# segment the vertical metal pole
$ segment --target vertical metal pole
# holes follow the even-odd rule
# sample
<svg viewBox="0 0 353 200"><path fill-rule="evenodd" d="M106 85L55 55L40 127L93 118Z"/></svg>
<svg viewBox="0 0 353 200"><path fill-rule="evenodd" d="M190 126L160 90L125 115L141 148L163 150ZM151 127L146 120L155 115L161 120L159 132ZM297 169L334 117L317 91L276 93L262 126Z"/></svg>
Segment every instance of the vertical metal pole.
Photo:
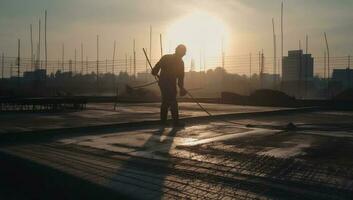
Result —
<svg viewBox="0 0 353 200"><path fill-rule="evenodd" d="M46 35L44 35L45 39L45 69L47 72L47 10L45 10L45 30L44 34Z"/></svg>
<svg viewBox="0 0 353 200"><path fill-rule="evenodd" d="M131 77L132 75L132 58L130 54L129 59L129 73Z"/></svg>
<svg viewBox="0 0 353 200"><path fill-rule="evenodd" d="M262 50L261 55L261 84L263 88L263 76L265 65L265 61L264 50Z"/></svg>
<svg viewBox="0 0 353 200"><path fill-rule="evenodd" d="M351 87L351 77L350 62L350 55L348 55L348 86Z"/></svg>
<svg viewBox="0 0 353 200"><path fill-rule="evenodd" d="M86 57L86 74L90 73L89 72L88 70L89 70L88 57L87 55Z"/></svg>
<svg viewBox="0 0 353 200"><path fill-rule="evenodd" d="M134 69L133 74L134 72L133 76L135 76L132 78L136 79L136 53L135 49L136 51L135 47L136 49L135 44L135 38L133 41L133 65L134 68L133 71Z"/></svg>
<svg viewBox="0 0 353 200"><path fill-rule="evenodd" d="M150 25L150 40L149 43L150 41L149 47L150 45L149 59L152 64L152 25Z"/></svg>
<svg viewBox="0 0 353 200"><path fill-rule="evenodd" d="M69 63L69 71L72 75L72 60L70 58Z"/></svg>
<svg viewBox="0 0 353 200"><path fill-rule="evenodd" d="M2 53L2 71L1 69L2 73L2 77L1 75L3 81L4 77L4 53Z"/></svg>
<svg viewBox="0 0 353 200"><path fill-rule="evenodd" d="M252 55L250 52L249 56L250 60L249 58L249 79L251 79L252 69Z"/></svg>
<svg viewBox="0 0 353 200"><path fill-rule="evenodd" d="M273 48L274 52L273 57L274 55L273 60L274 58L273 65L273 79L274 89L276 85L276 73L277 75L276 68L277 70L276 62L277 64L276 59L277 57L276 52L276 38L275 29L274 18L272 18L273 32Z"/></svg>
<svg viewBox="0 0 353 200"><path fill-rule="evenodd" d="M125 73L128 73L128 57L126 53L125 54Z"/></svg>
<svg viewBox="0 0 353 200"><path fill-rule="evenodd" d="M74 54L74 73L78 72L77 71L77 64L76 66L77 61L76 63L77 57L77 50L75 47Z"/></svg>
<svg viewBox="0 0 353 200"><path fill-rule="evenodd" d="M20 85L20 39L18 39L18 53L17 64L18 70L17 68L18 72L17 75L18 85Z"/></svg>
<svg viewBox="0 0 353 200"><path fill-rule="evenodd" d="M302 64L302 53L300 53L299 56L298 61L299 59L299 74L298 89L298 94L299 98L302 98L302 76L303 78L302 67L303 67Z"/></svg>
<svg viewBox="0 0 353 200"><path fill-rule="evenodd" d="M222 36L221 46L221 50L222 62L222 67L224 71L225 64L225 60L224 56L225 58L224 47L224 39Z"/></svg>
<svg viewBox="0 0 353 200"><path fill-rule="evenodd" d="M61 66L62 64L61 68L62 66L62 70L64 73L64 54L65 52L64 51L65 47L63 42L62 45L62 59Z"/></svg>
<svg viewBox="0 0 353 200"><path fill-rule="evenodd" d="M83 43L81 43L81 74L85 73L84 72L84 66L83 68L84 63L83 58L84 60L83 55L84 57L83 50Z"/></svg>
<svg viewBox="0 0 353 200"><path fill-rule="evenodd" d="M98 93L99 85L99 35L95 36L97 37L96 40L97 50L96 54L97 53L96 68L96 77L97 91Z"/></svg>
<svg viewBox="0 0 353 200"><path fill-rule="evenodd" d="M115 79L115 59L116 45L116 41L114 40L113 54L112 67L112 73L114 77L114 81Z"/></svg>
<svg viewBox="0 0 353 200"><path fill-rule="evenodd" d="M284 44L283 33L283 13L284 15L283 10L283 0L281 3L281 57L280 61L281 71L283 71L283 56L284 46L283 42ZM282 83L281 81L280 88L281 90L282 88Z"/></svg>
<svg viewBox="0 0 353 200"><path fill-rule="evenodd" d="M327 82L328 80L327 84L329 95L331 94L329 86L330 86L330 75L331 77L330 70L330 55L329 46L328 44L326 32L324 32L325 41L326 45L327 53L327 79L328 77Z"/></svg>
<svg viewBox="0 0 353 200"><path fill-rule="evenodd" d="M305 40L305 54L308 54L309 50L309 37L310 36L306 35Z"/></svg>
<svg viewBox="0 0 353 200"><path fill-rule="evenodd" d="M324 80L325 80L327 76L326 73L327 75L326 68L326 51L324 51Z"/></svg>
<svg viewBox="0 0 353 200"><path fill-rule="evenodd" d="M161 58L163 55L163 49L162 38L162 34L160 34L160 44Z"/></svg>
<svg viewBox="0 0 353 200"><path fill-rule="evenodd" d="M262 66L261 61L261 52L260 50L258 54L259 66L259 74L258 72L259 76L259 80L260 79L261 71L261 64Z"/></svg>
<svg viewBox="0 0 353 200"><path fill-rule="evenodd" d="M41 56L40 48L41 46L41 20L39 20L39 34L38 49L38 66L40 66Z"/></svg>
<svg viewBox="0 0 353 200"><path fill-rule="evenodd" d="M33 66L34 68L33 64L34 60L33 62L33 35L32 31L33 33L32 28L32 24L30 24L30 36L31 50L31 71L33 71Z"/></svg>

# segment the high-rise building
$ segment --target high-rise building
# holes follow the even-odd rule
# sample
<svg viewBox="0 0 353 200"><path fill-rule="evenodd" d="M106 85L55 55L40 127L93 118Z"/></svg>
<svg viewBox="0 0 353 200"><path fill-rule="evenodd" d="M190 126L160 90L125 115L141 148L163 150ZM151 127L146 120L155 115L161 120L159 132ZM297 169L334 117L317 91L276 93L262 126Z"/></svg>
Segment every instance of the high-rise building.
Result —
<svg viewBox="0 0 353 200"><path fill-rule="evenodd" d="M347 69L334 69L332 75L332 80L341 84L343 88L352 87L353 85L353 69L345 68Z"/></svg>
<svg viewBox="0 0 353 200"><path fill-rule="evenodd" d="M293 51L288 51L288 56L283 57L282 70L282 81L310 81L313 77L313 68L314 60L311 56L311 54L303 54L303 50L291 50Z"/></svg>

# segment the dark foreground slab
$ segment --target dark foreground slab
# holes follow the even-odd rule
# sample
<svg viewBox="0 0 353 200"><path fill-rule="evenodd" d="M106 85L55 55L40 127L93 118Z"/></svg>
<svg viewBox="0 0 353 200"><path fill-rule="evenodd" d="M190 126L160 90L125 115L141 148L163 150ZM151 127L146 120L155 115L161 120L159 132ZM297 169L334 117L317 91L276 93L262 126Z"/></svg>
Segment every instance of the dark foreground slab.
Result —
<svg viewBox="0 0 353 200"><path fill-rule="evenodd" d="M0 199L14 199L18 200L37 199L113 199L128 199L128 197L117 193L107 188L101 187L98 185L68 174L56 169L27 160L7 154L0 153L0 175L1 179L0 184Z"/></svg>

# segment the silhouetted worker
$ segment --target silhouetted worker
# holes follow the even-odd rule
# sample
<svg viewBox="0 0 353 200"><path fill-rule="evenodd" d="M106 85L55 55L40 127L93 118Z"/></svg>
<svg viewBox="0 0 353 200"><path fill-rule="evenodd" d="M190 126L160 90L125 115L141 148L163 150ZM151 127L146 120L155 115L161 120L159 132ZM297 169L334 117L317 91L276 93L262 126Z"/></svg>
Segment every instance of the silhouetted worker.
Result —
<svg viewBox="0 0 353 200"><path fill-rule="evenodd" d="M184 88L184 63L182 58L186 53L186 47L183 45L178 45L176 49L174 54L168 54L163 56L155 66L152 71L153 76L157 76L160 71L159 78L159 85L161 93L162 101L160 111L160 115L161 123L165 126L167 122L168 110L170 108L172 116L173 122L173 126L183 126L184 124L179 122L179 115L177 99L176 100L177 94L177 84L178 84L180 96L185 96L187 92Z"/></svg>

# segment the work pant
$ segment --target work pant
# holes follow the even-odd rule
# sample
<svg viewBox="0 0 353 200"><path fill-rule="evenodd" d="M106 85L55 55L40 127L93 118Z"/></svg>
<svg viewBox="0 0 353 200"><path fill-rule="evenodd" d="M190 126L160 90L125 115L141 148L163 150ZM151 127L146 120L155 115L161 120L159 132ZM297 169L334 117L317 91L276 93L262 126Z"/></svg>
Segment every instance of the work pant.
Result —
<svg viewBox="0 0 353 200"><path fill-rule="evenodd" d="M160 111L160 118L162 122L166 122L167 120L168 114L168 110L170 109L173 121L176 122L178 121L179 117L178 105L176 97L177 97L177 93L176 86L160 86L162 101Z"/></svg>

